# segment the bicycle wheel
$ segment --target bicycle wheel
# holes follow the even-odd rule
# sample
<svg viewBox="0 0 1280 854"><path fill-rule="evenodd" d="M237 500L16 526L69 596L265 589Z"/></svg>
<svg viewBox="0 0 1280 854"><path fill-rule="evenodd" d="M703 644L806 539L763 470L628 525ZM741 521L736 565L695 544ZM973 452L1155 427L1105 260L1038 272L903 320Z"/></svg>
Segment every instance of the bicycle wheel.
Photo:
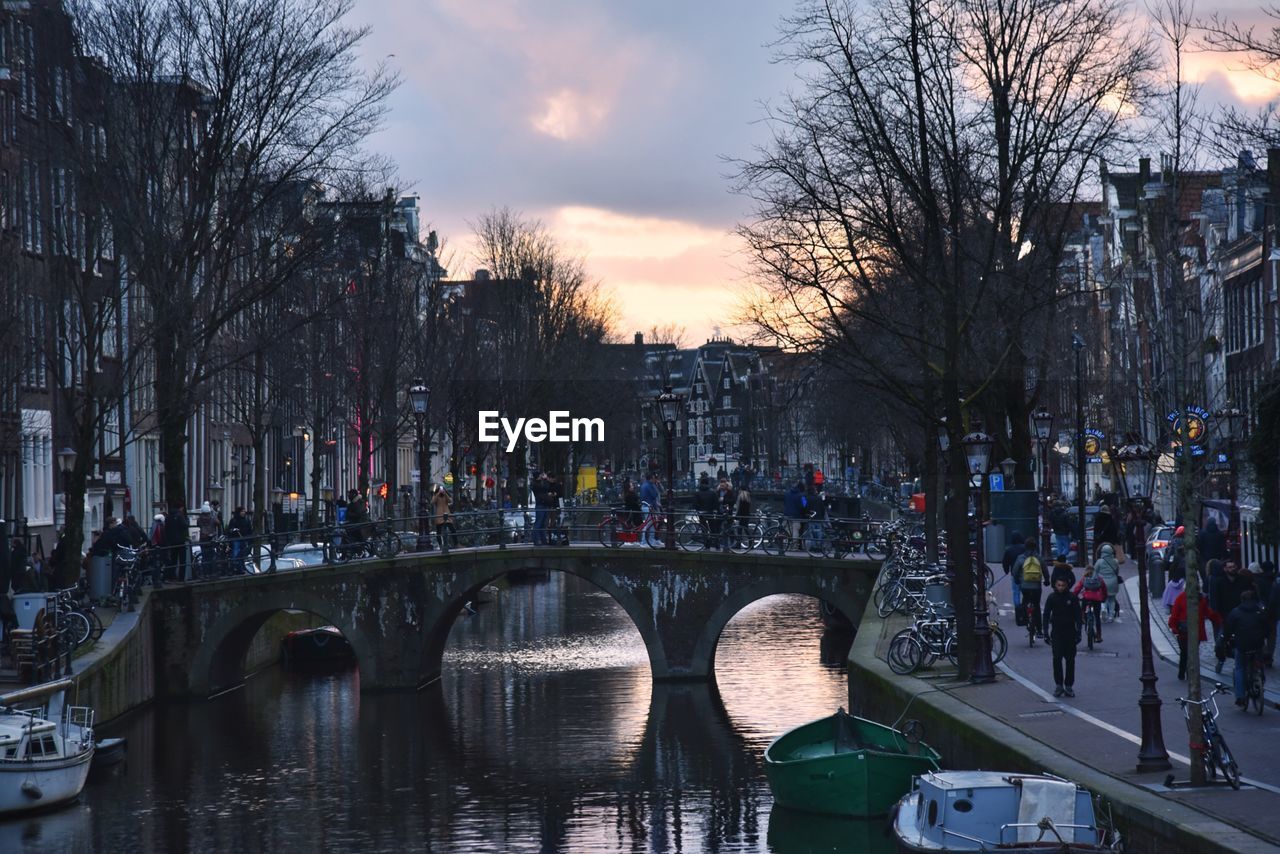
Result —
<svg viewBox="0 0 1280 854"><path fill-rule="evenodd" d="M871 559L883 561L887 559L889 555L889 551L884 541L879 538L872 538L865 541L863 548L864 553Z"/></svg>
<svg viewBox="0 0 1280 854"><path fill-rule="evenodd" d="M82 613L89 621L91 625L91 632L90 641L95 642L101 638L105 630L105 628L95 611L83 611Z"/></svg>
<svg viewBox="0 0 1280 854"><path fill-rule="evenodd" d="M806 537L805 550L810 556L817 557L825 557L830 553L831 547L829 532L819 526L816 537L807 532Z"/></svg>
<svg viewBox="0 0 1280 854"><path fill-rule="evenodd" d="M387 559L394 558L403 549L403 544L399 537L393 532L385 532L379 538L376 543L379 558Z"/></svg>
<svg viewBox="0 0 1280 854"><path fill-rule="evenodd" d="M620 548L622 543L618 536L618 523L612 519L607 519L599 525L599 539L602 545L611 548Z"/></svg>
<svg viewBox="0 0 1280 854"><path fill-rule="evenodd" d="M997 626L992 627L992 644L993 648L992 655L993 664L999 664L1004 658L1008 650L1008 640L1003 631Z"/></svg>
<svg viewBox="0 0 1280 854"><path fill-rule="evenodd" d="M701 523L688 519L680 521L676 527L676 543L679 548L689 551L701 551L706 547L707 539L707 533Z"/></svg>
<svg viewBox="0 0 1280 854"><path fill-rule="evenodd" d="M906 591L901 582L895 580L884 588L884 594L877 605L877 614L883 619L888 617L897 610L899 601L906 598Z"/></svg>
<svg viewBox="0 0 1280 854"><path fill-rule="evenodd" d="M62 614L62 619L68 626L70 630L70 636L74 645L78 647L90 641L93 632L93 628L88 618L82 612L73 610Z"/></svg>
<svg viewBox="0 0 1280 854"><path fill-rule="evenodd" d="M1239 769L1223 737L1220 732L1215 735L1213 751L1215 761L1221 769L1224 777L1233 789L1238 790L1241 786L1241 777Z"/></svg>
<svg viewBox="0 0 1280 854"><path fill-rule="evenodd" d="M909 634L897 636L891 641L886 654L886 660L890 668L895 674L904 675L912 673L921 666L923 658L923 645L914 637Z"/></svg>
<svg viewBox="0 0 1280 854"><path fill-rule="evenodd" d="M785 554L789 535L786 529L781 526L773 526L765 532L762 546L765 552L771 554L781 556Z"/></svg>

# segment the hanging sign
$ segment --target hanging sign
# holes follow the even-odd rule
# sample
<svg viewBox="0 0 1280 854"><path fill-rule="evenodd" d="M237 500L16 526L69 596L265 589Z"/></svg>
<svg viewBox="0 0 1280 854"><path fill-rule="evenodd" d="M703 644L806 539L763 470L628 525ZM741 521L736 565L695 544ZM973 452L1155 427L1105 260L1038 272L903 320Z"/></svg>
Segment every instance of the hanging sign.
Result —
<svg viewBox="0 0 1280 854"><path fill-rule="evenodd" d="M1090 428L1084 431L1083 448L1087 463L1100 463L1103 444L1105 437L1105 433L1099 430Z"/></svg>
<svg viewBox="0 0 1280 854"><path fill-rule="evenodd" d="M1208 437L1207 425L1210 414L1200 406L1187 406L1185 413L1185 436L1183 412L1176 410L1170 412L1166 417L1175 439L1176 454L1180 455L1184 444L1188 445L1191 449L1192 456L1202 456L1207 452L1205 447Z"/></svg>

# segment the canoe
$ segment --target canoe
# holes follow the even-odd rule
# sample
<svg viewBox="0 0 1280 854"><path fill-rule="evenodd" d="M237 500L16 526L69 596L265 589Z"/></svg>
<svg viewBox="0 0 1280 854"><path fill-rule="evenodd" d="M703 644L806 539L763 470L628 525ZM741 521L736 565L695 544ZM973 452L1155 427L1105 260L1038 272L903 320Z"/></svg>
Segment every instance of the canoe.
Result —
<svg viewBox="0 0 1280 854"><path fill-rule="evenodd" d="M834 715L805 724L780 736L765 750L765 772L776 803L789 808L806 812L858 817L886 816L896 802L911 790L914 776L939 769L940 756L925 744L911 741L902 733L890 727L849 715L841 708Z"/></svg>
<svg viewBox="0 0 1280 854"><path fill-rule="evenodd" d="M332 626L321 627L299 630L287 633L280 643L286 664L344 662L354 659L354 652L350 644L337 628Z"/></svg>

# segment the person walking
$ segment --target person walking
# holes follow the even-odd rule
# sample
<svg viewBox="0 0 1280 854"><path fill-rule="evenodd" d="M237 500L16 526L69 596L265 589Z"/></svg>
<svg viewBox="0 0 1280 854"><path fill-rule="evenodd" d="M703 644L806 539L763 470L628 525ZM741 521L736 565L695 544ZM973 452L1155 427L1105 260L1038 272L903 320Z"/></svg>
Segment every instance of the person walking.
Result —
<svg viewBox="0 0 1280 854"><path fill-rule="evenodd" d="M456 547L457 543L456 530L452 520L452 504L447 492L441 484L437 484L433 495L432 502L433 515L432 522L436 530L442 549L447 546Z"/></svg>
<svg viewBox="0 0 1280 854"><path fill-rule="evenodd" d="M165 574L167 579L173 581L187 581L187 545L189 541L189 522L184 505L178 502L171 504L163 526L162 542L165 549Z"/></svg>
<svg viewBox="0 0 1280 854"><path fill-rule="evenodd" d="M1068 560L1067 555L1063 554L1059 554L1053 562L1050 575L1045 581L1046 586L1052 587L1058 580L1062 580L1066 581L1069 589L1075 586L1077 580L1075 574L1074 568Z"/></svg>
<svg viewBox="0 0 1280 854"><path fill-rule="evenodd" d="M1001 564L1006 576L1010 575L1018 558L1025 554L1025 544L1024 539L1019 531L1013 530L1010 535L1010 539L1002 558ZM1020 607L1021 603L1020 586L1011 580L1012 603L1014 608L1015 622L1018 626L1023 626L1025 622L1025 616Z"/></svg>
<svg viewBox="0 0 1280 854"><path fill-rule="evenodd" d="M1105 544L1099 548L1099 557L1094 566L1096 572L1105 586L1107 592L1106 605L1101 616L1105 619L1113 621L1119 621L1120 615L1118 600L1118 594L1122 581L1119 563L1114 552L1114 547L1110 544Z"/></svg>
<svg viewBox="0 0 1280 854"><path fill-rule="evenodd" d="M1187 594L1184 589L1174 601L1168 620L1168 625L1178 639L1179 653L1178 676L1179 680L1185 680L1189 656L1188 646L1190 631L1188 624ZM1194 658L1198 663L1199 657L1199 645L1203 643L1208 635L1204 623L1211 622L1215 634L1222 626L1223 621L1221 616L1204 597L1199 600L1199 625L1197 629L1197 647Z"/></svg>
<svg viewBox="0 0 1280 854"><path fill-rule="evenodd" d="M1080 601L1069 588L1066 579L1059 577L1045 603L1042 621L1052 652L1052 663L1055 686L1054 697L1074 697L1075 659L1083 621Z"/></svg>
<svg viewBox="0 0 1280 854"><path fill-rule="evenodd" d="M705 472L700 476L698 488L693 497L694 507L701 525L707 533L707 546L712 549L719 549L719 539L717 535L719 528L717 516L718 506L718 499L716 491L712 490L710 476Z"/></svg>
<svg viewBox="0 0 1280 854"><path fill-rule="evenodd" d="M348 500L345 521L345 529L346 537L353 541L363 542L366 538L369 521L369 512L367 500L361 491L357 489L351 489L348 494Z"/></svg>
<svg viewBox="0 0 1280 854"><path fill-rule="evenodd" d="M1250 588L1241 593L1240 603L1227 616L1223 636L1226 648L1234 653L1234 665L1233 682L1236 705L1242 708L1247 708L1246 680L1249 666L1254 658L1262 655L1264 650L1267 621L1265 612L1258 602L1256 592Z"/></svg>
<svg viewBox="0 0 1280 854"><path fill-rule="evenodd" d="M1013 571L1013 583L1020 588L1022 608L1030 613L1034 633L1043 638L1043 625L1040 618L1041 614L1040 605L1046 575L1042 560L1036 550L1036 539L1029 536L1024 543L1024 554L1016 560Z"/></svg>
<svg viewBox="0 0 1280 854"><path fill-rule="evenodd" d="M230 553L233 561L239 559L246 552L249 539L253 536L253 523L243 506L237 506L233 511L232 517L227 526L227 534L230 539Z"/></svg>
<svg viewBox="0 0 1280 854"><path fill-rule="evenodd" d="M1072 519L1064 502L1059 501L1054 504L1050 514L1050 523L1054 538L1054 554L1064 554L1069 552L1072 538Z"/></svg>
<svg viewBox="0 0 1280 854"><path fill-rule="evenodd" d="M785 494L783 501L783 509L790 531L790 537L794 542L800 539L803 520L807 518L807 512L805 506L804 484L800 481L795 481Z"/></svg>
<svg viewBox="0 0 1280 854"><path fill-rule="evenodd" d="M536 476L531 487L534 502L533 546L547 546L547 525L552 503L551 490L546 473L543 472Z"/></svg>
<svg viewBox="0 0 1280 854"><path fill-rule="evenodd" d="M1095 556L1102 544L1116 545L1119 541L1119 527L1112 514L1110 507L1104 504L1099 509L1094 518L1093 533L1093 552Z"/></svg>
<svg viewBox="0 0 1280 854"><path fill-rule="evenodd" d="M640 500L648 515L646 522L651 520L655 523L649 526L645 532L646 545L653 546L657 544L657 521L660 517L661 507L661 491L658 484L657 475L650 471L640 489Z"/></svg>
<svg viewBox="0 0 1280 854"><path fill-rule="evenodd" d="M1228 557L1225 536L1220 530L1217 521L1211 518L1206 523L1204 527L1196 536L1197 552L1201 561L1216 560L1225 561Z"/></svg>

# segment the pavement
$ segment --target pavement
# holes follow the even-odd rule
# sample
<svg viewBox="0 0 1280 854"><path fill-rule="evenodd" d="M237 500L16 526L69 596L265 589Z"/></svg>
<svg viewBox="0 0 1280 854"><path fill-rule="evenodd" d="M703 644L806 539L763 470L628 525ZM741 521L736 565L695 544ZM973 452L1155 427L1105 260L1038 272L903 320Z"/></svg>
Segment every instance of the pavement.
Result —
<svg viewBox="0 0 1280 854"><path fill-rule="evenodd" d="M1165 780L1171 772L1178 782L1189 779L1189 736L1183 713L1174 698L1185 695L1186 686L1176 678L1177 651L1164 624L1168 615L1158 601L1152 603L1153 644L1164 741L1173 766L1172 771L1140 774L1136 770L1140 733L1141 654L1139 628L1133 605L1137 601L1136 578L1121 595L1121 621L1103 625L1103 642L1091 651L1082 643L1076 659L1075 698L1054 698L1050 651L1042 640L1030 647L1026 631L1014 625L1011 582L998 565L992 565L997 579L991 591L996 603L993 613L1009 639L1009 650L993 684L975 685L955 681L955 670L943 662L922 673L935 687L980 713L1089 768L1200 813L1207 829L1216 819L1241 834L1226 845L1233 850L1280 850L1280 751L1280 711L1270 706L1261 716L1235 708L1230 695L1219 696L1219 726L1243 773L1245 785L1238 792L1222 785L1198 789L1166 787ZM1230 688L1232 663L1228 661L1222 674L1214 674L1211 645L1205 644L1201 662L1205 688L1220 680ZM896 616L885 627L876 651L883 660L884 643L906 620ZM1269 700L1280 699L1269 689Z"/></svg>
<svg viewBox="0 0 1280 854"><path fill-rule="evenodd" d="M1219 695L1219 726L1241 769L1246 784L1239 792L1223 786L1200 789L1167 789L1162 783L1169 772L1140 775L1135 770L1140 735L1139 710L1141 655L1136 577L1128 582L1121 598L1121 621L1103 624L1103 642L1091 651L1082 643L1076 661L1075 698L1054 699L1050 651L1042 641L1030 648L1026 631L1014 626L1010 578L993 565L998 579L993 588L1002 626L1008 634L1010 649L999 669L1009 678L988 686L965 686L952 693L986 710L988 714L1065 753L1104 772L1152 790L1275 843L1280 843L1280 757L1274 749L1280 742L1280 712L1273 706L1261 715L1236 709L1230 695ZM1185 683L1177 679L1177 651L1166 624L1167 613L1157 600L1151 606L1157 688L1162 700L1162 732L1177 780L1188 779L1189 734L1183 714L1175 698L1186 695ZM1205 688L1219 681L1230 687L1233 663L1228 661L1221 676L1214 673L1211 644L1203 645L1201 661ZM1273 689L1267 695L1274 702L1280 698Z"/></svg>

